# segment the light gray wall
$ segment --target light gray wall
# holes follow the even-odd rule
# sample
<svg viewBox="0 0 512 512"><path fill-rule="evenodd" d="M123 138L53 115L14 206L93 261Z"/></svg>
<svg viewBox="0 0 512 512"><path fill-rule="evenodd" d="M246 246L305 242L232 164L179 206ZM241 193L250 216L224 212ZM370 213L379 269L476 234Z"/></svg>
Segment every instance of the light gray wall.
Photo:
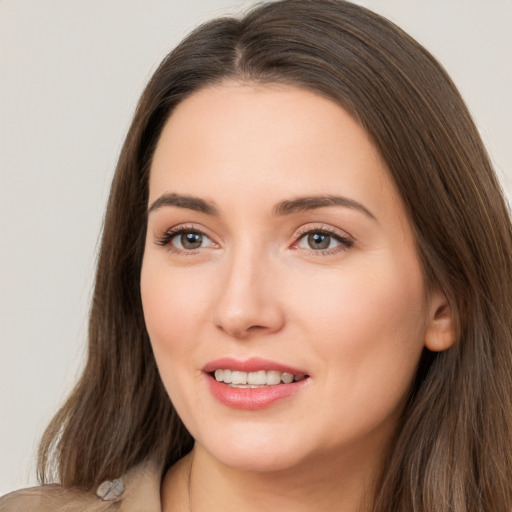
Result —
<svg viewBox="0 0 512 512"><path fill-rule="evenodd" d="M0 493L35 483L33 462L37 441L45 426L69 390L84 360L86 323L99 231L112 171L136 102L148 77L168 50L198 23L224 12L237 12L251 3L243 0L44 0L0 0L0 244L0 481ZM369 0L357 2L384 14L403 27L434 53L450 72L469 104L501 177L509 193L512 187L512 0Z"/></svg>

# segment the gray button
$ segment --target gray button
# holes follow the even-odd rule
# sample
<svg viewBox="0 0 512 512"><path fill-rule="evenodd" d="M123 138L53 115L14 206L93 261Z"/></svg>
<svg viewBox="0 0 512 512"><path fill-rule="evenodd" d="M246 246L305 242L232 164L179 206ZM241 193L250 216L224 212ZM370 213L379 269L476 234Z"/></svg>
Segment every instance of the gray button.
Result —
<svg viewBox="0 0 512 512"><path fill-rule="evenodd" d="M124 491L124 483L122 479L118 478L111 481L107 480L100 484L96 491L96 495L104 501L113 501L120 497Z"/></svg>

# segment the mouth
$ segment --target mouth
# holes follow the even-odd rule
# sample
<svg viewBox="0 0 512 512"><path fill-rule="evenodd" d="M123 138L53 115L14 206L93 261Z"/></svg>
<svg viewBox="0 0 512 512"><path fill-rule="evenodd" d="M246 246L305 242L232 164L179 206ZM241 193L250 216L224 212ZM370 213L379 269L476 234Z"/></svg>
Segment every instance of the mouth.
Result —
<svg viewBox="0 0 512 512"><path fill-rule="evenodd" d="M293 382L298 382L307 378L309 376L302 373L296 374L288 372L282 372L278 370L259 370L252 372L247 372L229 369L229 368L218 369L210 373L210 376L218 382L222 382L233 388L247 388L252 389L263 388L269 386L278 386L281 384L290 384Z"/></svg>
<svg viewBox="0 0 512 512"><path fill-rule="evenodd" d="M203 369L213 396L224 405L234 409L251 410L259 410L269 407L274 403L291 397L300 393L307 388L311 376L303 370L271 361L258 358L253 358L242 361L231 358L222 358L207 364Z"/></svg>
<svg viewBox="0 0 512 512"><path fill-rule="evenodd" d="M256 389L271 386L276 386L284 384L289 384L306 379L308 375L301 373L282 372L278 370L260 370L247 372L235 370L227 368L221 369L219 368L214 371L208 373L218 382L223 383L233 388L243 388Z"/></svg>

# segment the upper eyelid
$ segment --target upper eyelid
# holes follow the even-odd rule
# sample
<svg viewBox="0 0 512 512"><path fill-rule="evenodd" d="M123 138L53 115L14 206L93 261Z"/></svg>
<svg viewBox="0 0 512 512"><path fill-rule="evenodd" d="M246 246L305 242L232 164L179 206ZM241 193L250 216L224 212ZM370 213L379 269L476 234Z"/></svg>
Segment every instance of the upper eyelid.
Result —
<svg viewBox="0 0 512 512"><path fill-rule="evenodd" d="M315 224L317 223L308 223L295 230L293 236L302 236L303 234L315 231L325 231L329 233L334 233L347 238L354 238L348 232L339 228L323 223ZM209 232L210 230L201 225L197 225L194 223L190 223L180 224L180 223L168 228L163 233L172 233L189 230L192 231L196 231L210 237Z"/></svg>
<svg viewBox="0 0 512 512"><path fill-rule="evenodd" d="M204 230L195 228L196 227L178 227L176 228L171 228L167 230L166 230L165 234L169 234L173 236L176 236L177 234L186 233L197 233L209 239L213 238Z"/></svg>
<svg viewBox="0 0 512 512"><path fill-rule="evenodd" d="M294 237L300 237L305 234L317 231L320 232L325 232L332 235L336 235L344 239L349 239L355 242L355 238L348 232L339 228L323 223L317 224L307 224L298 229L295 233Z"/></svg>
<svg viewBox="0 0 512 512"><path fill-rule="evenodd" d="M212 236L207 228L201 225L197 225L193 223L186 223L184 224L177 224L166 229L162 233L163 235L170 234L176 234L185 231L189 231L201 233L209 238L212 238Z"/></svg>

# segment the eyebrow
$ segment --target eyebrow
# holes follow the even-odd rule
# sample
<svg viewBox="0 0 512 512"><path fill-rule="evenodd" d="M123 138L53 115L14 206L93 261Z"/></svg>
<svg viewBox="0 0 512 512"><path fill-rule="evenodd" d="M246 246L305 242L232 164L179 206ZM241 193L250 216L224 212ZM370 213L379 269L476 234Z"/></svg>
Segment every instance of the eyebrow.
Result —
<svg viewBox="0 0 512 512"><path fill-rule="evenodd" d="M273 213L278 216L287 215L294 213L326 207L331 207L336 206L349 208L357 210L363 213L371 219L376 221L377 220L373 213L360 203L354 200L342 196L326 195L319 195L317 196L311 196L299 197L291 200L287 200L277 203L273 209Z"/></svg>
<svg viewBox="0 0 512 512"><path fill-rule="evenodd" d="M165 206L173 206L188 209L215 216L219 216L219 212L212 202L207 201L197 197L172 193L165 193L153 202L147 211L148 216L152 212Z"/></svg>
<svg viewBox="0 0 512 512"><path fill-rule="evenodd" d="M377 220L375 216L367 208L357 201L342 196L324 195L319 195L315 196L305 196L279 202L274 207L272 213L276 216L284 216L299 212L334 206L354 209L363 213L372 220ZM219 211L214 203L197 197L172 193L165 193L153 202L147 211L148 216L152 212L166 206L171 206L188 209L214 216L219 216Z"/></svg>

